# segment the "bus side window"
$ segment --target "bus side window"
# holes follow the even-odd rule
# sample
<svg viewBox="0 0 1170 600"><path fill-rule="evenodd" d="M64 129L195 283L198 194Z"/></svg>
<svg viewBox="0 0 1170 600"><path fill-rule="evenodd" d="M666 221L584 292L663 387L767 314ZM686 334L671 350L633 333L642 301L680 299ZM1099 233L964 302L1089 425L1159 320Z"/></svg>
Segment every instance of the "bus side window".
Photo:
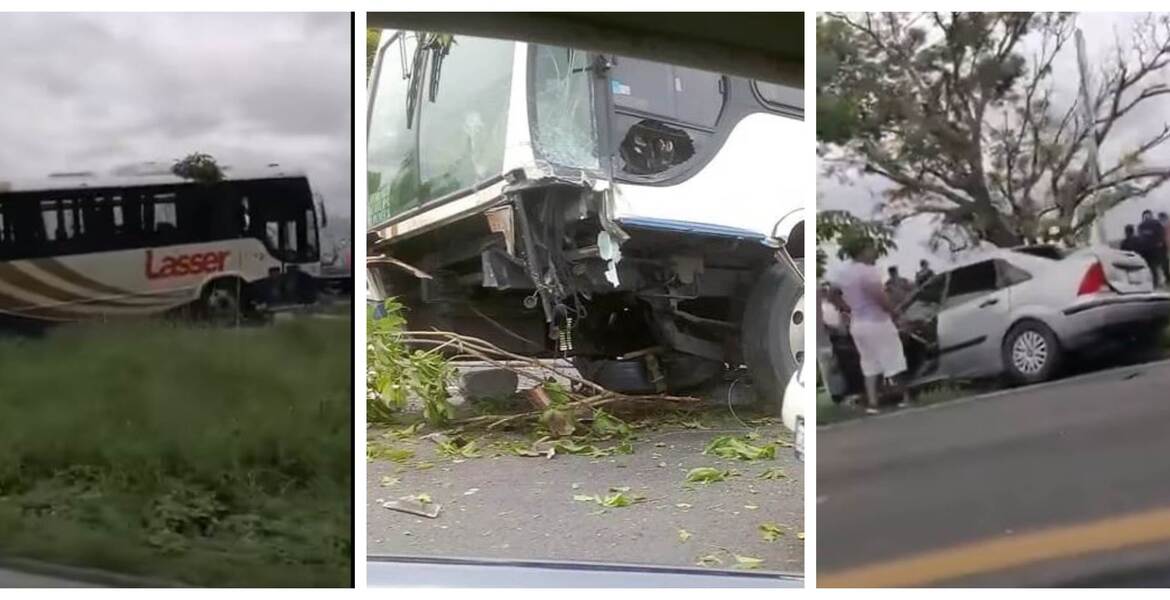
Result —
<svg viewBox="0 0 1170 600"><path fill-rule="evenodd" d="M174 193L163 193L155 194L153 198L151 216L151 228L153 232L153 239L166 243L174 243L178 241L178 232Z"/></svg>
<svg viewBox="0 0 1170 600"><path fill-rule="evenodd" d="M64 232L60 222L62 218L58 207L60 200L43 200L41 203L42 217L46 235L46 240L52 242L62 239Z"/></svg>
<svg viewBox="0 0 1170 600"><path fill-rule="evenodd" d="M264 236L268 241L268 248L283 249L281 246L281 223L277 221L269 221L264 224Z"/></svg>

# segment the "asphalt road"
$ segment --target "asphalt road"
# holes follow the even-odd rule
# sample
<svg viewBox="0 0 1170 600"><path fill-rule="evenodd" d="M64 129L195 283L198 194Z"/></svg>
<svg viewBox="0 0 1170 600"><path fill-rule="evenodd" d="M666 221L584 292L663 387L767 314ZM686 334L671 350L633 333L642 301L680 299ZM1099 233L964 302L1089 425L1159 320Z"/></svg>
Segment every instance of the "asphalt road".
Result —
<svg viewBox="0 0 1170 600"><path fill-rule="evenodd" d="M89 584L57 577L23 572L4 568L0 568L0 588L58 588L91 587Z"/></svg>
<svg viewBox="0 0 1170 600"><path fill-rule="evenodd" d="M458 462L436 455L435 445L426 439L415 442L416 460L403 464L380 460L367 464L367 547L369 553L481 558L533 559L694 566L700 557L716 552L724 561L722 569L736 565L731 553L763 559L762 570L792 573L803 572L803 467L788 448L780 447L775 460L744 462L704 456L702 450L716 435L747 432L730 417L724 404L721 417L709 415L703 418L710 430L687 429L677 425L639 431L633 454L598 458L561 454L551 459L508 455L468 459ZM425 492L443 507L437 519L419 517L383 508L384 501ZM610 487L627 487L648 500L631 506L601 510L595 503L575 501L573 495L604 495ZM685 484L685 473L700 465L737 470L742 475L709 485ZM763 440L791 440L791 434L778 422L755 428ZM780 525L784 534L775 542L764 541L758 527L767 521ZM762 480L756 476L771 467L780 468L787 478ZM433 461L436 467L420 470L411 466L419 461ZM690 533L689 540L680 541L680 528ZM400 480L386 487L387 477ZM741 405L740 418L750 419Z"/></svg>
<svg viewBox="0 0 1170 600"><path fill-rule="evenodd" d="M817 431L817 546L818 584L854 586L874 583L984 585L1126 584L1114 577L1127 573L1166 573L1170 568L1170 361L1120 369L822 428Z"/></svg>

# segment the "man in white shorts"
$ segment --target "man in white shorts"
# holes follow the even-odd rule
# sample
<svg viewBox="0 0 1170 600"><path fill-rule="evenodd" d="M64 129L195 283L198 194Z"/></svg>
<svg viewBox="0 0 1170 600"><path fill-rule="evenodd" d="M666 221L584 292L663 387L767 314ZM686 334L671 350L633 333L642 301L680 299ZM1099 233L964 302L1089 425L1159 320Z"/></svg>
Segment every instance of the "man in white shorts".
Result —
<svg viewBox="0 0 1170 600"><path fill-rule="evenodd" d="M900 406L907 406L910 401L909 393L902 380L907 367L899 333L892 317L895 308L885 291L879 270L874 264L878 255L872 244L866 241L856 241L845 248L851 259L841 270L836 278L840 293L835 299L839 310L848 315L849 330L859 355L861 371L864 377L868 405L867 412L874 414L878 412L878 386L880 376L889 379L902 398Z"/></svg>

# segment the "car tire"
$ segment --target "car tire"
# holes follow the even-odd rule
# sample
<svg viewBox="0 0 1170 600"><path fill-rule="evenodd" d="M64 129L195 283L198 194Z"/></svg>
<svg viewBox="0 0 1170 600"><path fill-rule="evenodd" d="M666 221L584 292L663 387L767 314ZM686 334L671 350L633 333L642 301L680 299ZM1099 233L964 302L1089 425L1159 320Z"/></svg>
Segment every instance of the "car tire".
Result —
<svg viewBox="0 0 1170 600"><path fill-rule="evenodd" d="M1005 337L1001 349L1002 357L1006 373L1011 381L1018 384L1030 384L1042 382L1055 377L1062 365L1064 356L1059 340L1049 327L1038 321L1028 320L1014 325Z"/></svg>
<svg viewBox="0 0 1170 600"><path fill-rule="evenodd" d="M614 392L629 394L653 394L659 392L658 387L652 378L643 359L620 360L579 356L571 359L581 377ZM683 353L670 353L661 356L659 362L667 393L681 392L701 387L719 376L724 370L723 363Z"/></svg>
<svg viewBox="0 0 1170 600"><path fill-rule="evenodd" d="M803 284L781 264L775 264L764 271L750 292L744 312L741 326L742 354L753 383L759 407L767 413L779 415L782 409L784 390L803 359L806 322L803 303ZM796 260L797 267L803 269L803 260Z"/></svg>

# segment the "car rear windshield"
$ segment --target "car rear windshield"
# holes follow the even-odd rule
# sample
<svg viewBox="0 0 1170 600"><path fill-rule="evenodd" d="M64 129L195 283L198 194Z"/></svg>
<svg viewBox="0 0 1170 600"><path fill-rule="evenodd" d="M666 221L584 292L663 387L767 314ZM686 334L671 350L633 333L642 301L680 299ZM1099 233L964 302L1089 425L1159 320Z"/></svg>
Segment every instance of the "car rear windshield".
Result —
<svg viewBox="0 0 1170 600"><path fill-rule="evenodd" d="M1054 260L1062 260L1071 254L1072 250L1062 248L1050 245L1038 245L1036 246L1029 246L1014 248L1013 251L1038 257Z"/></svg>

